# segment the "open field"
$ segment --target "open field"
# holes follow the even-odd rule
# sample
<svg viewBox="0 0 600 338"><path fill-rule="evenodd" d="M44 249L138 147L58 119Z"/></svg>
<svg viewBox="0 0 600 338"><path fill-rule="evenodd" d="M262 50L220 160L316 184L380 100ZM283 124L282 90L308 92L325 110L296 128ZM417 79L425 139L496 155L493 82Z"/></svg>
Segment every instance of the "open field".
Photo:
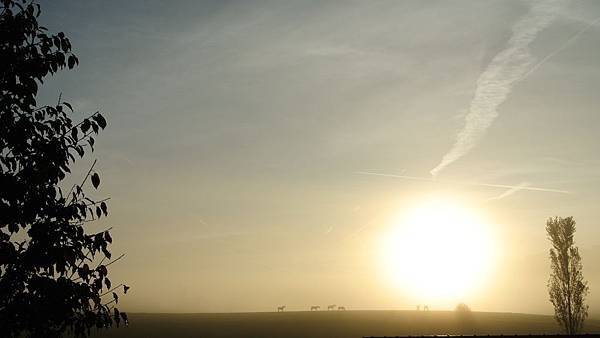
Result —
<svg viewBox="0 0 600 338"><path fill-rule="evenodd" d="M373 335L423 335L446 334L552 334L561 332L552 316L505 313L473 312L469 318L459 318L455 312L443 311L420 312L414 311L346 311L290 312L280 313L265 312L259 313L179 314L130 314L131 326L108 331L95 335L95 337L171 337L175 338L208 337L286 337L335 338L358 337ZM589 333L600 333L600 320L588 320L585 331Z"/></svg>

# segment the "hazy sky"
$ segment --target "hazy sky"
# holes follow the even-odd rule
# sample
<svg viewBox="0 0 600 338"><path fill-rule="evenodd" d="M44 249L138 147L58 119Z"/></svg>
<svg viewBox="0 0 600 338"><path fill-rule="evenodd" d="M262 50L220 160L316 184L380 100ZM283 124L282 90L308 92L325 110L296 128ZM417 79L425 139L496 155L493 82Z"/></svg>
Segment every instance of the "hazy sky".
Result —
<svg viewBox="0 0 600 338"><path fill-rule="evenodd" d="M316 1L60 1L44 2L43 23L53 31L65 31L82 63L76 71L64 72L48 81L41 97L54 103L59 93L81 111L104 111L110 125L97 141L99 168L103 180L101 196L110 196L110 218L94 227L114 226L114 253L127 253L126 259L112 266L112 281L126 281L133 289L122 301L125 310L150 312L269 311L284 303L291 310L336 303L352 309L412 308L427 301L432 309L449 309L462 300L476 310L552 313L546 290L549 266L544 225L547 217L573 215L578 223L576 240L583 252L584 274L590 282L591 316L600 317L600 207L600 149L599 144L600 26L587 26L600 16L600 1L547 2L539 9L533 1ZM381 258L381 244L396 217L423 200L440 194L487 219L498 242L498 257L484 286L459 300L419 299L388 279ZM448 153L452 161L436 173L437 182L364 175L360 171L427 177ZM476 182L566 190L572 194L507 189L450 183L446 181ZM553 55L529 73L545 56Z"/></svg>

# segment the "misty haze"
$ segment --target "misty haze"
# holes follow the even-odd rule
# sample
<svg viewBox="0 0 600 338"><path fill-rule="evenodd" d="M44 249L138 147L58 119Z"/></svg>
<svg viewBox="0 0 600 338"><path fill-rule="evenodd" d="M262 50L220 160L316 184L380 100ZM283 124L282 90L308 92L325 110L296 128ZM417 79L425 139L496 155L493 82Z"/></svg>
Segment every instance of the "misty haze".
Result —
<svg viewBox="0 0 600 338"><path fill-rule="evenodd" d="M338 1L52 1L2 0L0 10L0 337L342 337L444 335L600 334L600 142L600 2L592 0Z"/></svg>

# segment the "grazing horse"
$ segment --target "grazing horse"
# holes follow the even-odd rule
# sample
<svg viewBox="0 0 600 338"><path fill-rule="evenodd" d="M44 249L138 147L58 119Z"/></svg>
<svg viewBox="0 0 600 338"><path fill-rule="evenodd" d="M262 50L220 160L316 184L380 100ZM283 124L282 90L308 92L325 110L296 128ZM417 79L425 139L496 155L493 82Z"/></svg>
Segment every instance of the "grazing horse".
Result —
<svg viewBox="0 0 600 338"><path fill-rule="evenodd" d="M310 311L319 311L320 307L321 306L316 305L318 306L312 306L310 307Z"/></svg>
<svg viewBox="0 0 600 338"><path fill-rule="evenodd" d="M428 305L424 305L423 310L425 311L429 311L429 306Z"/></svg>
<svg viewBox="0 0 600 338"><path fill-rule="evenodd" d="M338 311L346 311L346 308L343 306L338 306Z"/></svg>
<svg viewBox="0 0 600 338"><path fill-rule="evenodd" d="M327 309L328 311L331 310L335 310L336 306L335 304L331 304L333 305L328 305Z"/></svg>
<svg viewBox="0 0 600 338"><path fill-rule="evenodd" d="M284 311L286 307L285 305L281 306L278 306L277 308L277 312L284 312Z"/></svg>

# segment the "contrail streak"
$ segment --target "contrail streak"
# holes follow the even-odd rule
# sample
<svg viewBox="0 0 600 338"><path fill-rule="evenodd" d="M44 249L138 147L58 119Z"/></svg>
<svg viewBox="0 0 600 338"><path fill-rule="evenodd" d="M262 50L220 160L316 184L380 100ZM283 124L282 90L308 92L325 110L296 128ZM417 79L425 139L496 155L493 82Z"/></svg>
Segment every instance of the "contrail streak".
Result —
<svg viewBox="0 0 600 338"><path fill-rule="evenodd" d="M600 17L599 17L593 21L580 30L572 36L563 44L558 48L547 55L536 64L524 75L522 79L526 78L544 64L551 58L557 54L561 52L573 42L595 25L600 21Z"/></svg>
<svg viewBox="0 0 600 338"><path fill-rule="evenodd" d="M443 169L469 152L485 134L487 130L498 116L498 107L505 101L512 90L514 84L524 78L528 73L528 69L533 61L528 49L529 45L534 41L540 31L544 29L553 21L559 10L558 1L535 1L530 12L513 26L512 34L505 48L495 56L482 74L478 78L474 97L471 101L469 111L465 118L465 124L462 130L458 133L454 145L443 157L440 163L429 172L434 178Z"/></svg>
<svg viewBox="0 0 600 338"><path fill-rule="evenodd" d="M528 182L523 182L518 185L514 187L507 190L501 194L497 196L488 199L488 201L497 200L499 200L505 198L514 194L517 192L522 190L530 185Z"/></svg>
<svg viewBox="0 0 600 338"><path fill-rule="evenodd" d="M388 177L395 178L418 181L435 182L452 184L478 186L494 188L515 189L531 191L546 192L566 194L571 194L571 192L565 190L551 189L552 188L535 187L521 184L519 185L513 185L493 184L477 182L458 181L450 180L442 180L426 177L419 177L413 176L399 175L380 173L360 171L356 174Z"/></svg>

